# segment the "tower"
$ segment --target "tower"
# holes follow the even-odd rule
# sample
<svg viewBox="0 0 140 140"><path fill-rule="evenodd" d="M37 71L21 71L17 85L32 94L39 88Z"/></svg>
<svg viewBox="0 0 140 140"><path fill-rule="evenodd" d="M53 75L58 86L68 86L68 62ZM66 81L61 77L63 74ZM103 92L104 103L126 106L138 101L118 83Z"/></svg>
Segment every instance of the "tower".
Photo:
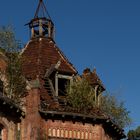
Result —
<svg viewBox="0 0 140 140"><path fill-rule="evenodd" d="M61 100L61 104L63 102L61 96L65 95L63 94L65 93L61 92L65 87L66 83L71 80L73 76L77 73L77 71L74 67L69 61L63 53L57 46L55 42L53 37L54 35L54 25L48 13L44 4L43 0L39 0L39 2L34 18L26 25L29 25L29 29L31 30L31 38L23 50L22 55L24 61L23 66L23 71L26 78L29 82L33 81L37 79L40 85L41 94L41 98L42 100L46 99L48 100L49 99L51 103L55 101L57 100Z"/></svg>
<svg viewBox="0 0 140 140"><path fill-rule="evenodd" d="M77 70L74 67L69 61L63 53L57 46L54 40L54 25L47 11L43 0L39 0L39 3L33 19L27 24L31 32L31 37L21 54L23 59L22 67L24 76L27 80L28 86L27 85L28 91L27 95L25 98L25 104L26 102L25 110L26 114L25 119L22 120L22 130L30 130L26 133L25 131L22 132L22 138L26 137L26 139L37 139L39 132L39 135L43 136L45 130L45 135L47 135L46 132L48 132L46 126L48 126L48 121L44 122L41 112L45 110L53 110L61 108L65 105L65 87L67 83L72 81L73 76L77 74ZM35 123L31 120L35 120Z"/></svg>
<svg viewBox="0 0 140 140"><path fill-rule="evenodd" d="M33 19L27 24L25 25L28 25L31 31L31 36L32 38L41 37L45 36L46 37L53 39L54 37L54 25L51 19L47 10L43 1L44 0L39 0L39 3Z"/></svg>

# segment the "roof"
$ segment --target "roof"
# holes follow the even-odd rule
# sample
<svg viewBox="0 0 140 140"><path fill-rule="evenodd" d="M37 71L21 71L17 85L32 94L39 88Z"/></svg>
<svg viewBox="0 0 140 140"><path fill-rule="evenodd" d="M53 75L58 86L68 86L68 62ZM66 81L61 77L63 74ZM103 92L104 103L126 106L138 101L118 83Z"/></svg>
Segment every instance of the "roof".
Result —
<svg viewBox="0 0 140 140"><path fill-rule="evenodd" d="M45 37L38 37L40 38L35 38L31 39L27 45L25 47L22 53L23 59L23 72L27 79L28 78L34 79L39 76L44 77L45 74L47 69L49 69L52 65L56 65L59 60L61 64L60 65L58 69L58 72L63 73L70 74L70 75L78 73L74 67L64 55L61 50L57 47L55 43L52 39Z"/></svg>
<svg viewBox="0 0 140 140"><path fill-rule="evenodd" d="M45 4L43 0L39 0L38 6L35 13L34 18L43 17L48 17L46 18L51 19L46 7Z"/></svg>
<svg viewBox="0 0 140 140"><path fill-rule="evenodd" d="M0 91L0 112L5 115L9 118L9 113L11 118L12 116L12 120L18 122L20 122L21 117L24 117L25 114L18 105L15 104L13 100L3 95L2 94Z"/></svg>
<svg viewBox="0 0 140 140"><path fill-rule="evenodd" d="M83 76L85 78L89 81L90 85L94 86L99 85L101 88L103 92L105 90L105 88L102 82L96 72L96 69L92 70L94 71L92 73L91 70L88 68L86 68L83 72L82 78Z"/></svg>

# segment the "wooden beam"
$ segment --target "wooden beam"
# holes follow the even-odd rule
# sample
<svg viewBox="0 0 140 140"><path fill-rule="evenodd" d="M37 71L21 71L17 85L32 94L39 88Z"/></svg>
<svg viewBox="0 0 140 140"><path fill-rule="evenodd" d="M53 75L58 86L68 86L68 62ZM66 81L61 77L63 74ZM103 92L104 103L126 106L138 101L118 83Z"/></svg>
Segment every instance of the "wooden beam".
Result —
<svg viewBox="0 0 140 140"><path fill-rule="evenodd" d="M58 71L55 75L55 91L56 95L54 96L58 96Z"/></svg>
<svg viewBox="0 0 140 140"><path fill-rule="evenodd" d="M66 79L71 80L72 78L72 76L62 75L63 74L58 74L58 78Z"/></svg>

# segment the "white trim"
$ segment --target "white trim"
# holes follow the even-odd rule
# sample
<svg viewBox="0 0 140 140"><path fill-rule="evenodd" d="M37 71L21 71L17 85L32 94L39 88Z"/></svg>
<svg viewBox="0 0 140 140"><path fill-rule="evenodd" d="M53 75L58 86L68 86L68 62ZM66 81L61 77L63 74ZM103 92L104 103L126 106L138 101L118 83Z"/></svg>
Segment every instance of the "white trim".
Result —
<svg viewBox="0 0 140 140"><path fill-rule="evenodd" d="M72 76L62 75L63 74L58 74L58 78L71 80L72 78Z"/></svg>
<svg viewBox="0 0 140 140"><path fill-rule="evenodd" d="M32 43L32 40L29 40L25 47L21 50L20 55L22 55L28 46L31 41Z"/></svg>

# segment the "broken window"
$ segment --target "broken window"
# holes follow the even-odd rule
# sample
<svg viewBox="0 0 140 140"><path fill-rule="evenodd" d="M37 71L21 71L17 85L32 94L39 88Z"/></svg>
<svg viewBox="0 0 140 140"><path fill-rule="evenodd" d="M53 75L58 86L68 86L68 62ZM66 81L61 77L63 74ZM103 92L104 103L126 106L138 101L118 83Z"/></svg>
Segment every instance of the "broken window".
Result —
<svg viewBox="0 0 140 140"><path fill-rule="evenodd" d="M68 83L69 85L73 78L72 76L64 75L56 73L55 78L55 96L57 96L58 100L61 105L65 105L65 101L66 91L66 87Z"/></svg>
<svg viewBox="0 0 140 140"><path fill-rule="evenodd" d="M66 87L69 83L70 85L70 80L66 79L58 78L58 96L65 96L66 94Z"/></svg>

